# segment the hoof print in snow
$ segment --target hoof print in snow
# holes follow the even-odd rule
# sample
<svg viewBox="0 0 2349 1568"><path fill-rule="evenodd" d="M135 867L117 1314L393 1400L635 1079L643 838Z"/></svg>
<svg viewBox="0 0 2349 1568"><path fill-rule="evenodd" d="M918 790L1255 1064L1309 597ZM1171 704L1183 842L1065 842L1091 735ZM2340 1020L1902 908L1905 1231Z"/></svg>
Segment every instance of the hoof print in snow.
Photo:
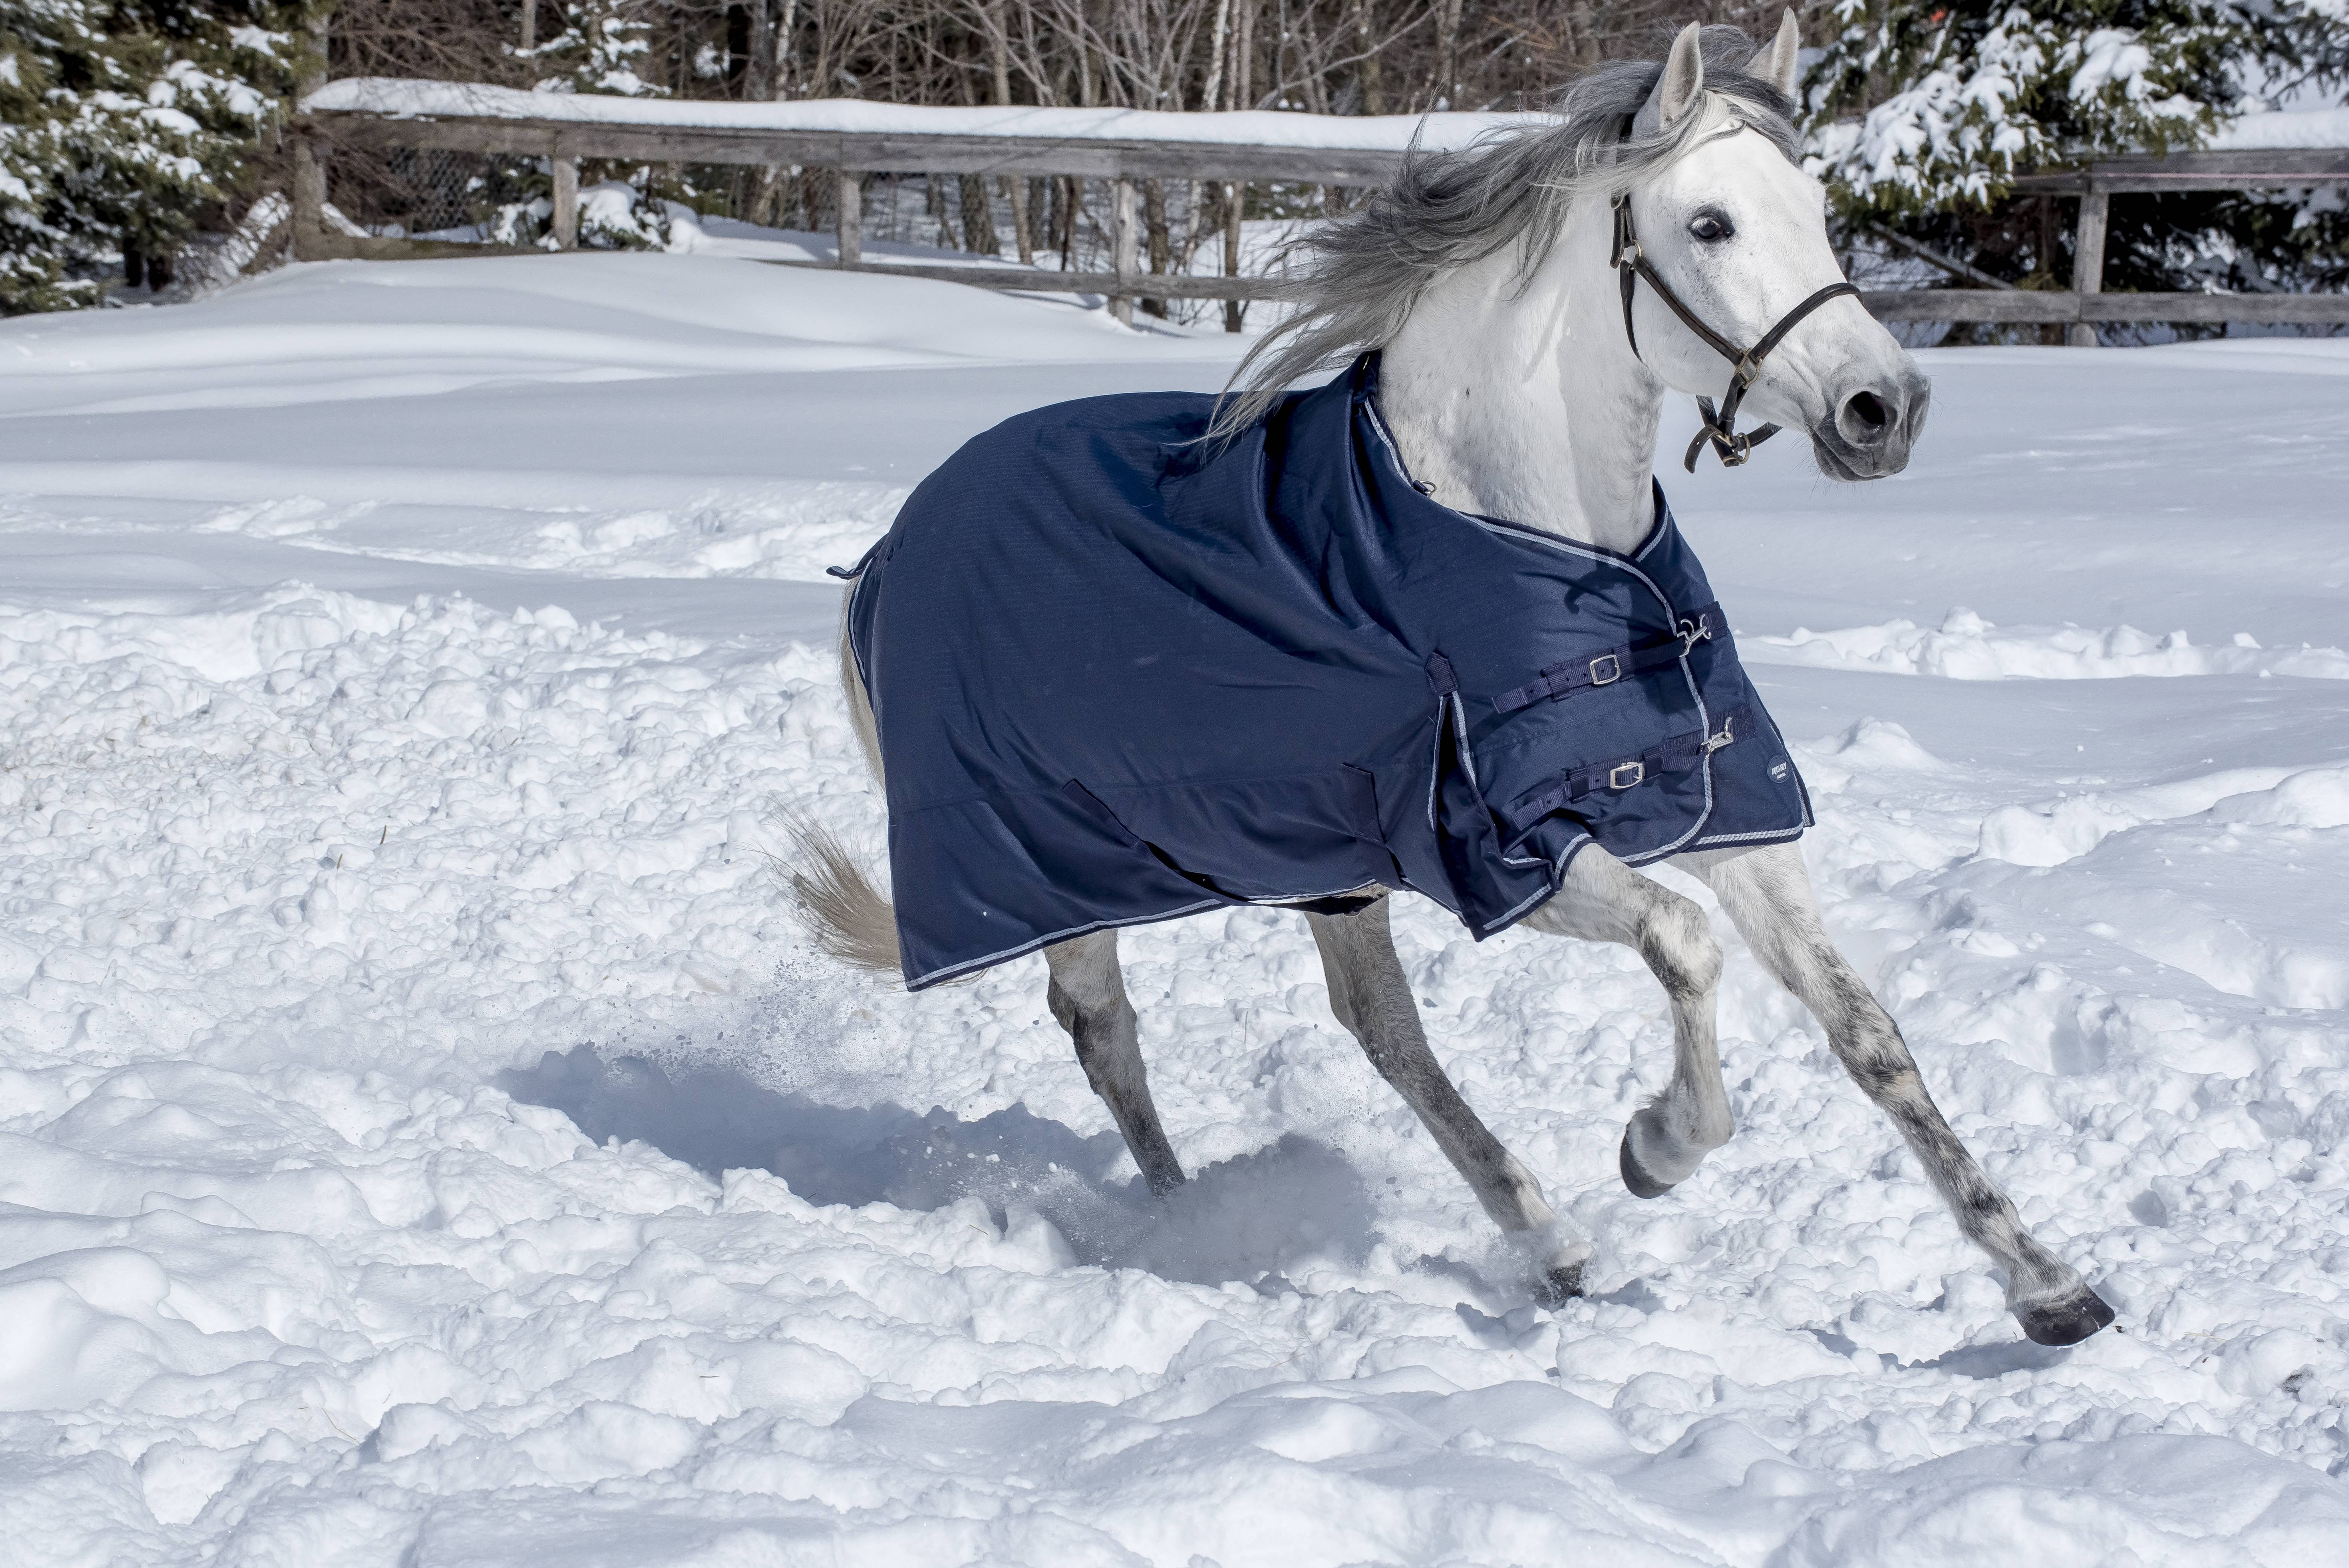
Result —
<svg viewBox="0 0 2349 1568"><path fill-rule="evenodd" d="M1583 1295L1583 1264L1578 1262L1569 1264L1553 1266L1543 1271L1535 1282L1534 1297L1537 1305L1546 1309L1555 1310Z"/></svg>
<svg viewBox="0 0 2349 1568"><path fill-rule="evenodd" d="M2094 1291L2084 1287L2080 1295L2065 1302L2016 1309L2015 1315L2028 1340L2048 1346L2067 1346L2083 1341L2114 1322L2114 1310Z"/></svg>
<svg viewBox="0 0 2349 1568"><path fill-rule="evenodd" d="M1626 1187L1634 1196L1643 1200L1654 1199L1671 1191L1674 1183L1657 1181L1640 1166L1632 1151L1630 1132L1628 1128L1619 1147L1619 1161L1621 1176Z"/></svg>

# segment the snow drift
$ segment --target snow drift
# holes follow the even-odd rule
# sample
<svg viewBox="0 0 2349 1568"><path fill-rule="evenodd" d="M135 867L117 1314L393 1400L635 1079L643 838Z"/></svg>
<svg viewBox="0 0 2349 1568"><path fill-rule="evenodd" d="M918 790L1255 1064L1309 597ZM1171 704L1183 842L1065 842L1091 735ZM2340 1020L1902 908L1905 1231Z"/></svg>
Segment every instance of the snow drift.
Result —
<svg viewBox="0 0 2349 1568"><path fill-rule="evenodd" d="M775 865L786 813L813 815L877 856L885 824L846 729L818 573L885 528L895 497L970 429L1052 396L1216 381L1224 343L1124 334L1065 307L921 284L636 255L305 268L196 307L0 326L0 1559L36 1563L2325 1563L2343 1554L2349 1322L2343 1318L2349 739L2335 500L2349 450L2349 357L2337 349L1931 354L1936 422L1903 479L1826 490L1793 449L1672 489L1821 808L1806 848L1838 935L1903 1022L1937 1095L2042 1234L2116 1303L2122 1329L2061 1354L2019 1343L1991 1280L1800 1010L1733 953L1721 1036L1740 1136L1668 1200L1631 1201L1612 1170L1619 1125L1670 1067L1663 999L1632 955L1516 933L1478 947L1423 903L1399 911L1398 935L1434 1043L1471 1099L1599 1239L1588 1300L1543 1315L1457 1179L1330 1019L1310 942L1294 915L1244 909L1133 934L1127 968L1161 1108L1196 1181L1154 1206L1046 1011L1037 961L917 998L849 977L806 950Z"/></svg>

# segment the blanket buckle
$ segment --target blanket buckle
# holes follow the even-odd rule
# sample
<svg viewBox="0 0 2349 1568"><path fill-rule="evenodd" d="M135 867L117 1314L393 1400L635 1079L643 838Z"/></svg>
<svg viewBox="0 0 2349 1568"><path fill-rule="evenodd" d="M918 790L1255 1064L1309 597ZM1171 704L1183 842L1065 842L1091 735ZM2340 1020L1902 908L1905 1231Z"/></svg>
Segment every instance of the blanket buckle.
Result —
<svg viewBox="0 0 2349 1568"><path fill-rule="evenodd" d="M1590 685L1595 687L1614 684L1622 676L1619 655L1610 653L1592 658L1588 665Z"/></svg>
<svg viewBox="0 0 2349 1568"><path fill-rule="evenodd" d="M1616 765L1609 772L1608 779L1609 788L1619 790L1633 787L1642 782L1646 775L1646 765L1644 759L1636 759Z"/></svg>

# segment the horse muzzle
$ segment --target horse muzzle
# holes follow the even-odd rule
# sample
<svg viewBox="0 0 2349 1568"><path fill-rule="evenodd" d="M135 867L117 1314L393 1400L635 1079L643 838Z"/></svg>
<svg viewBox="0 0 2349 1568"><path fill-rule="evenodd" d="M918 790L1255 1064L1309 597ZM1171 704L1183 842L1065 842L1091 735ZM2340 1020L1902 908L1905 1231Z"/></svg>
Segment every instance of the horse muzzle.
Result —
<svg viewBox="0 0 2349 1568"><path fill-rule="evenodd" d="M1902 372L1843 395L1829 417L1812 425L1814 453L1821 471L1832 479L1853 482L1897 474L1906 467L1911 449L1923 426L1930 397L1930 382L1911 366Z"/></svg>

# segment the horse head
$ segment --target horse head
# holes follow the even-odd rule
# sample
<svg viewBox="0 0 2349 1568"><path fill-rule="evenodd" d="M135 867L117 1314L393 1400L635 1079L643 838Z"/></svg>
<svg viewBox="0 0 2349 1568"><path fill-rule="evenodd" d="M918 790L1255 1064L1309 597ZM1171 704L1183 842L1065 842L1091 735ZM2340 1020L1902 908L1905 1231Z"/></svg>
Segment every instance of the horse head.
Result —
<svg viewBox="0 0 2349 1568"><path fill-rule="evenodd" d="M1497 129L1461 150L1415 152L1391 184L1355 212L1312 227L1292 251L1288 316L1250 352L1216 420L1226 437L1263 415L1288 387L1367 349L1382 352L1381 405L1415 479L1447 505L1619 549L1634 548L1653 522L1650 475L1665 392L1688 392L1711 409L1688 461L1706 445L1733 465L1777 426L1808 431L1821 469L1838 480L1883 477L1904 468L1928 407L1929 386L1908 354L1869 316L1841 273L1826 233L1825 190L1800 167L1801 139L1792 121L1798 39L1790 12L1773 42L1759 47L1733 27L1687 27L1664 59L1605 63L1567 87L1547 113ZM1740 432L1740 418L1769 421Z"/></svg>
<svg viewBox="0 0 2349 1568"><path fill-rule="evenodd" d="M1878 478L1902 470L1925 418L1930 387L1912 359L1849 292L1827 237L1824 187L1801 169L1763 110L1777 111L1757 87L1791 108L1799 84L1797 26L1789 10L1775 39L1719 92L1707 90L1704 31L1693 23L1680 34L1625 142L1651 160L1645 177L1617 195L1652 284L1631 292L1629 324L1644 366L1671 388L1711 400L1740 393L1747 413L1775 425L1809 432L1820 470L1842 481ZM1747 349L1766 343L1748 387L1734 387ZM1628 276L1634 266L1619 251L1610 261Z"/></svg>

